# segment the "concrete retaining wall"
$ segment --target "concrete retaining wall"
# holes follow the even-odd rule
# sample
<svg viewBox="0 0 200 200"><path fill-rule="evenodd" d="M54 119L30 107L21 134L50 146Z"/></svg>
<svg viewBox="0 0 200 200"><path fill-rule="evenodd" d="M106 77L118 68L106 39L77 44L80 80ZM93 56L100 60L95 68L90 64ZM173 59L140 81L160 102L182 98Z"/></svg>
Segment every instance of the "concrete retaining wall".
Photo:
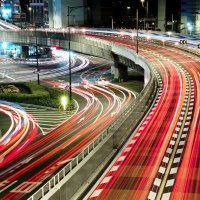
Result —
<svg viewBox="0 0 200 200"><path fill-rule="evenodd" d="M95 180L98 179L104 169L109 165L112 160L106 158L113 158L118 152L128 138L132 134L142 118L148 110L152 103L156 94L157 89L156 80L150 76L150 71L147 65L143 59L132 51L122 46L101 40L95 41L92 39L87 39L90 37L76 35L72 37L71 47L76 51L101 57L112 60L114 59L113 54L117 54L119 59L123 64L132 65L138 71L143 71L139 65L141 65L145 71L146 77L146 87L140 95L136 102L132 106L130 114L124 120L122 126L111 126L108 131L110 132L108 139L103 143L99 147L90 158L83 161L81 165L74 169L74 173L69 179L63 180L66 182L60 186L52 188L50 192L46 194L42 199L49 199L54 200L79 199L83 199L84 193L85 195ZM37 32L38 40L38 44L51 46L58 45L64 48L68 48L68 43L66 34L58 33L53 33ZM34 32L26 31L19 34L19 32L7 32L5 35L4 31L0 33L0 41L6 41L26 44L35 43L35 37ZM41 199L36 197L31 197L32 200ZM95 169L99 169L97 173Z"/></svg>
<svg viewBox="0 0 200 200"><path fill-rule="evenodd" d="M150 71L147 65L143 59L138 55L134 51L120 45L115 44L111 42L84 35L74 34L71 38L70 42L72 50L85 54L92 55L97 57L101 57L110 60L115 61L114 54L118 55L118 61L125 65L134 69L134 70L144 74L145 78L145 86L150 79ZM37 35L37 41L38 45L51 46L58 46L65 49L68 49L69 42L68 41L68 34L65 32L36 31L34 29L30 31L25 30L19 31L6 31L0 33L0 41L5 41L9 42L20 43L24 45L31 45L29 44L35 45L36 41L35 35Z"/></svg>

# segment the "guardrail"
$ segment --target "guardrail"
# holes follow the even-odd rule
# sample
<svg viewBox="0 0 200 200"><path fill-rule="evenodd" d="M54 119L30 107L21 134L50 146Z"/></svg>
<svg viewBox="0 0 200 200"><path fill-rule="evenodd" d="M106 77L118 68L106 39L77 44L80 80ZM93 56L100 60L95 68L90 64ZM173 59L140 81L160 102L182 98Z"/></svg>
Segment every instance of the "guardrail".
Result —
<svg viewBox="0 0 200 200"><path fill-rule="evenodd" d="M38 65L40 65L44 64L46 66L51 64L55 64L59 61L56 60L56 58L39 58L38 61ZM23 64L36 65L37 59L33 59L29 58L27 60L27 58L25 59L15 59L15 61L20 62L18 63Z"/></svg>
<svg viewBox="0 0 200 200"><path fill-rule="evenodd" d="M62 180L71 172L72 172L74 168L78 166L96 147L97 149L98 144L99 144L103 141L104 141L108 134L109 134L108 129L102 133L97 139L86 148L74 158L61 170L54 176L45 184L35 193L27 200L37 200L42 198Z"/></svg>
<svg viewBox="0 0 200 200"><path fill-rule="evenodd" d="M56 174L27 200L37 200L42 198L54 188L55 189L57 184L64 180L68 175L68 179L74 172L76 168L77 169L80 164L87 160L87 158L94 154L96 149L97 149L112 136L113 136L115 132L114 131L118 129L136 107L136 103L141 101L144 96L147 96L148 92L151 96L151 87L155 87L155 84L151 84L155 82L155 77L151 74L150 79L145 88L138 96L137 100L135 100L127 107L123 110L120 116L116 118L116 120L104 131L90 144L81 152L75 157L64 167Z"/></svg>
<svg viewBox="0 0 200 200"><path fill-rule="evenodd" d="M95 153L94 149L98 149L99 146L114 134L113 128L116 131L127 118L135 108L136 107L136 103L137 101L141 101L142 98L147 95L147 93L151 91L150 88L151 87L156 80L154 76L152 76L148 84L147 85L138 96L138 98L131 103L127 108L125 108L121 115L111 124L113 125L108 126L105 131L104 131L90 144L81 152L74 158L54 176L28 199L29 200L38 200L42 198L49 192L54 188L56 188L56 185L61 181L68 175L68 177L70 173L73 174L73 170L75 170L77 166L81 163L88 157Z"/></svg>

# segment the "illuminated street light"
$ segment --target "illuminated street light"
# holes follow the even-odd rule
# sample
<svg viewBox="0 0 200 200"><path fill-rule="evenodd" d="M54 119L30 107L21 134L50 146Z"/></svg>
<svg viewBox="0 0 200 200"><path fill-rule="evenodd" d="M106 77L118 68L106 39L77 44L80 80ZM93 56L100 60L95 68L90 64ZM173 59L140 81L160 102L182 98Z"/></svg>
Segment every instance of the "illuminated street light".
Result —
<svg viewBox="0 0 200 200"><path fill-rule="evenodd" d="M120 36L124 36L124 32L121 31L119 32Z"/></svg>
<svg viewBox="0 0 200 200"><path fill-rule="evenodd" d="M141 0L142 4L143 7L144 5L144 0Z"/></svg>
<svg viewBox="0 0 200 200"><path fill-rule="evenodd" d="M72 103L72 85L71 70L71 35L70 31L71 32L69 24L71 24L68 22L70 22L69 20L71 12L77 9L86 7L88 6L72 6L74 7L68 6L68 15L67 13L68 18L67 22L68 32L68 46L69 56L68 60L69 64L68 63L69 73L69 106L73 106Z"/></svg>
<svg viewBox="0 0 200 200"><path fill-rule="evenodd" d="M7 48L7 42L3 42L2 44L2 48L5 49Z"/></svg>
<svg viewBox="0 0 200 200"><path fill-rule="evenodd" d="M163 47L165 43L165 42L164 38L162 41Z"/></svg>
<svg viewBox="0 0 200 200"><path fill-rule="evenodd" d="M61 99L61 104L63 108L64 112L66 110L67 106L67 97L66 96L62 96Z"/></svg>
<svg viewBox="0 0 200 200"><path fill-rule="evenodd" d="M147 40L150 40L151 38L150 34L149 36L148 34L146 37Z"/></svg>
<svg viewBox="0 0 200 200"><path fill-rule="evenodd" d="M29 12L30 22L34 21L32 19L31 12L32 14L32 8L30 7L28 8Z"/></svg>
<svg viewBox="0 0 200 200"><path fill-rule="evenodd" d="M82 33L85 33L86 31L85 27L84 29L83 27L81 30Z"/></svg>
<svg viewBox="0 0 200 200"><path fill-rule="evenodd" d="M38 58L39 60L38 55L38 45L37 30L37 25L35 15L33 15L34 22L34 26L35 40L36 54L36 64L37 72L36 70L37 78L37 82L39 86L40 84L40 77L39 70L40 72L39 66L39 62Z"/></svg>
<svg viewBox="0 0 200 200"><path fill-rule="evenodd" d="M171 36L171 32L167 32L168 36L170 37Z"/></svg>
<svg viewBox="0 0 200 200"><path fill-rule="evenodd" d="M188 27L187 27L190 33L191 36L192 34L192 30L193 28L191 24L189 22L188 25L189 23Z"/></svg>
<svg viewBox="0 0 200 200"><path fill-rule="evenodd" d="M138 7L136 10L136 28L137 32L136 41L136 52L138 55Z"/></svg>
<svg viewBox="0 0 200 200"><path fill-rule="evenodd" d="M188 27L191 26L191 23L188 22L187 25Z"/></svg>
<svg viewBox="0 0 200 200"><path fill-rule="evenodd" d="M148 1L146 1L146 10L145 8L146 12L146 21L148 20ZM145 16L144 19L144 31L147 24L147 30L148 28L148 23L149 22L145 22ZM145 0L141 0L142 4L142 7L144 7L144 4ZM146 23L146 24L145 25L145 23Z"/></svg>

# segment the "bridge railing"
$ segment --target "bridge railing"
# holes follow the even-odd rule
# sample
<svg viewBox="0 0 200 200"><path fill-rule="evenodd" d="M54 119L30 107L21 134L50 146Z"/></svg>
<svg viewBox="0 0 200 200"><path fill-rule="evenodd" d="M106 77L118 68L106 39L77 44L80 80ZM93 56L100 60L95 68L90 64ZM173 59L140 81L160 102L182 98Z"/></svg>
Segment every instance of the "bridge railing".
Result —
<svg viewBox="0 0 200 200"><path fill-rule="evenodd" d="M114 131L118 129L136 107L136 103L142 101L145 95L146 96L150 96L147 94L151 94L151 91L154 89L155 85L155 77L151 74L152 75L149 82L148 83L143 91L139 94L137 99L133 101L130 105L123 110L120 116L118 116L114 122L109 126L90 144L84 149L75 157L72 159L57 173L46 183L29 198L27 199L30 200L37 200L42 198L51 191L53 190L55 191L57 187L56 187L60 182L60 184L64 181L66 181L71 177L81 164L86 162L93 155L94 155L95 151L101 147L109 138L113 136L115 132ZM34 43L34 37L35 36L31 37L30 41ZM4 35L5 37L6 39L6 35ZM20 36L18 39L20 40ZM11 35L10 38L11 40Z"/></svg>
<svg viewBox="0 0 200 200"><path fill-rule="evenodd" d="M133 101L130 105L126 107L120 116L116 118L116 120L111 124L113 125L108 126L105 131L104 131L90 144L81 152L75 157L69 161L69 163L64 167L56 174L46 183L27 200L38 200L45 196L47 193L54 189L56 189L57 184L64 180L64 178L66 182L66 176L68 180L73 174L73 170L74 172L79 165L79 164L83 163L84 160L88 160L91 155L95 153L95 150L99 148L99 146L107 140L110 136L114 135L114 131L112 130L117 130L120 126L127 118L136 107L136 101L141 101L144 96L148 96L148 92L149 94L154 88L155 90L155 84L153 84L156 80L154 76L152 76L152 77L147 85L138 96L136 100Z"/></svg>

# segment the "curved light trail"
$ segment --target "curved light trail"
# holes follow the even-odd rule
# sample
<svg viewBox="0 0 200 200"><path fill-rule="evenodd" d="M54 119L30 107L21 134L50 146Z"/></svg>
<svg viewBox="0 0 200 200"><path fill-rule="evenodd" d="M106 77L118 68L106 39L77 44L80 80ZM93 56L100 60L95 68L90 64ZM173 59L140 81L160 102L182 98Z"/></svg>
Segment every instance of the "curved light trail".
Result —
<svg viewBox="0 0 200 200"><path fill-rule="evenodd" d="M73 87L73 92L78 94L84 103L84 107L54 130L46 135L42 135L39 131L31 140L26 140L27 143L21 143L10 152L0 163L1 173L0 171L1 181L1 186L0 190L2 195L1 199L26 198L40 185L49 177L59 170L62 166L80 152L96 138L117 116L123 107L128 105L134 97L133 93L130 91L121 87L117 86L115 91L115 85L103 87L93 85L92 83L89 83L86 90L83 86ZM46 81L46 83L54 86L55 87L63 87L65 90L65 84L54 81ZM22 193L21 191L27 183L28 190ZM26 145L23 151L19 151L22 146ZM115 92L117 89L119 97Z"/></svg>
<svg viewBox="0 0 200 200"><path fill-rule="evenodd" d="M44 62L43 65L45 64L47 69L42 69L42 66L39 72L35 71L33 71L33 68L24 70L21 69L17 71L5 71L4 74L9 74L9 79L5 80L5 78L4 77L4 82L11 82L28 81L37 80L36 72L40 74L40 78L41 80L46 79L48 79L60 76L64 76L69 74L69 65L68 60L69 56L68 52L61 50L55 50L54 54L56 56L55 60L47 61ZM71 72L74 73L78 71L82 70L88 67L89 63L88 59L80 55L74 53L71 57ZM55 65L54 69L48 68L48 65ZM55 66L59 64L59 62L62 66L57 67ZM27 65L30 63L26 62L25 64ZM28 66L27 67L27 68L31 66L32 65ZM37 63L33 64L36 65L36 64Z"/></svg>
<svg viewBox="0 0 200 200"><path fill-rule="evenodd" d="M0 153L1 151L0 158L1 162L3 162L5 157L10 153L13 149L18 148L17 150L18 152L24 149L28 143L32 141L36 134L38 129L37 124L34 119L18 106L15 104L4 101L0 101L0 112L8 116L10 120L11 121L10 126L6 132L1 136L0 141Z"/></svg>
<svg viewBox="0 0 200 200"><path fill-rule="evenodd" d="M197 161L195 163L198 167L197 160L196 147L194 151L194 145L198 145L199 141L199 128L198 124L199 118L199 67L199 63L195 61L195 58L177 48L173 47L168 48L153 44L140 42L139 51L155 69L159 72L162 77L161 90L159 88L159 94L154 106L134 135L127 144L122 152L116 159L90 196L89 199L160 199L198 199L199 192L198 189L198 175L195 179L195 174L199 173L199 168L194 167L191 163L193 159ZM119 38L115 38L107 36L92 35L95 37L117 43L135 49L135 45L130 45L130 41ZM183 139L188 137L188 141ZM191 174L194 177L191 179ZM190 67L191 65L196 67ZM193 92L193 86L195 89Z"/></svg>
<svg viewBox="0 0 200 200"><path fill-rule="evenodd" d="M155 103L142 123L113 164L108 170L103 178L88 199L163 199L198 199L199 195L199 183L200 165L198 156L199 152L199 134L200 128L199 123L200 95L199 74L200 66L195 57L173 46L168 47L152 44L148 42L144 43L140 42L139 51L152 66L159 81L159 87L157 96ZM15 148L1 163L1 187L0 191L3 195L2 199L25 198L48 178L52 175L60 168L63 163L66 163L98 136L98 134L116 118L121 109L131 101L133 94L130 92L114 85L108 84L106 87L98 86L86 81L86 87L73 87L73 91L80 95L84 100L84 108L49 134L45 136L39 133L31 143L24 148L24 150L17 153ZM116 38L108 36L93 35L84 33L86 37L89 36L111 41L135 50L135 42L119 37ZM25 187L24 183L28 185L27 195L20 192ZM49 81L48 83L65 88L65 84L61 85L58 83ZM33 175L31 175L31 170L40 169ZM121 94L117 96L114 91ZM101 99L96 97L101 95ZM32 187L28 187L29 183Z"/></svg>

